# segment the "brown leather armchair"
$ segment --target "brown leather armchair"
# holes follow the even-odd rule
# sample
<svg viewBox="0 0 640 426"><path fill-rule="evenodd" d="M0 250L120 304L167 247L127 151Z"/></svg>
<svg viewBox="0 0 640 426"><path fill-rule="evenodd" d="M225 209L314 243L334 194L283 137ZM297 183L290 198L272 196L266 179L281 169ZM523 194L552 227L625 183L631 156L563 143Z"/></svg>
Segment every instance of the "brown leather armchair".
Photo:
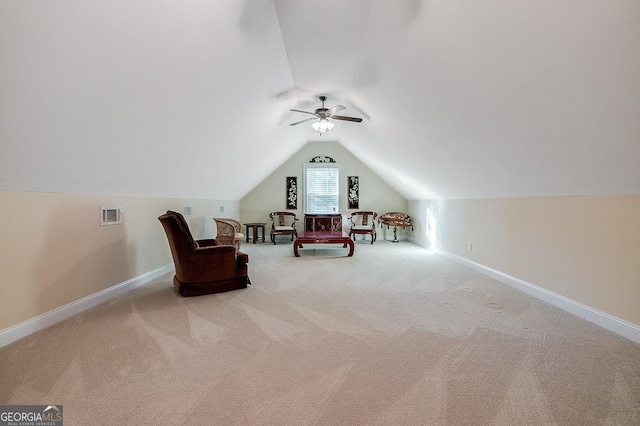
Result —
<svg viewBox="0 0 640 426"><path fill-rule="evenodd" d="M247 287L250 282L248 275L248 256L230 245L219 245L215 239L194 240L183 216L178 212L168 211L158 218L166 232L175 267L175 275L172 282L181 296L194 296L228 291Z"/></svg>

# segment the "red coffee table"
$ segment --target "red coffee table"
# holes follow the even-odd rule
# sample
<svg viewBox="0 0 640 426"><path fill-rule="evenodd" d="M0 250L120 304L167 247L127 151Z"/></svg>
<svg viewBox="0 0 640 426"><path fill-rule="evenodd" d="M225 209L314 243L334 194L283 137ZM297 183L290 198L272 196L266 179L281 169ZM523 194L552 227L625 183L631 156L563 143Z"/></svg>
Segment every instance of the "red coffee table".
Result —
<svg viewBox="0 0 640 426"><path fill-rule="evenodd" d="M344 248L349 247L349 252L347 256L352 256L354 251L354 243L348 235L344 232L329 232L326 231L322 232L301 232L294 242L293 247L295 257L299 257L298 248L302 248L304 244L337 244L342 243Z"/></svg>

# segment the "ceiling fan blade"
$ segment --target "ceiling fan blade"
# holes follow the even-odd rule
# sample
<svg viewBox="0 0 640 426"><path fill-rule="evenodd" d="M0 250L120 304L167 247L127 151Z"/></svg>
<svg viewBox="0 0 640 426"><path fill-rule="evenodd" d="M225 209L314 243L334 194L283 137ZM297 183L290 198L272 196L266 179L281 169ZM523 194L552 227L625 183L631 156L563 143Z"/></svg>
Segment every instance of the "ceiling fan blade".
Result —
<svg viewBox="0 0 640 426"><path fill-rule="evenodd" d="M333 119L346 121L357 122L362 122L362 118L351 117L345 116L340 116L334 115L330 117Z"/></svg>
<svg viewBox="0 0 640 426"><path fill-rule="evenodd" d="M316 116L317 115L313 112L311 112L295 109L290 109L290 111L298 112L302 113L309 114Z"/></svg>
<svg viewBox="0 0 640 426"><path fill-rule="evenodd" d="M343 110L347 108L346 107L342 105L335 105L335 106L331 108L327 111L329 115L331 115L335 114L335 113Z"/></svg>
<svg viewBox="0 0 640 426"><path fill-rule="evenodd" d="M312 117L293 123L291 123L290 126L292 126L316 119L316 117Z"/></svg>

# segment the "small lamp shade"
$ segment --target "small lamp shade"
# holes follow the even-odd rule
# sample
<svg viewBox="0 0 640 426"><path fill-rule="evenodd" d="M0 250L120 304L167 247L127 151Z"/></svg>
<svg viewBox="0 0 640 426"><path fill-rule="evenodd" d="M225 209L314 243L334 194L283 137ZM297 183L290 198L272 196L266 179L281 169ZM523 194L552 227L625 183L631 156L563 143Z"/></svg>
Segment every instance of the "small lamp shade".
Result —
<svg viewBox="0 0 640 426"><path fill-rule="evenodd" d="M334 128L334 124L330 122L327 119L323 118L318 121L313 123L312 124L312 128L313 126L314 130L320 133L330 131Z"/></svg>

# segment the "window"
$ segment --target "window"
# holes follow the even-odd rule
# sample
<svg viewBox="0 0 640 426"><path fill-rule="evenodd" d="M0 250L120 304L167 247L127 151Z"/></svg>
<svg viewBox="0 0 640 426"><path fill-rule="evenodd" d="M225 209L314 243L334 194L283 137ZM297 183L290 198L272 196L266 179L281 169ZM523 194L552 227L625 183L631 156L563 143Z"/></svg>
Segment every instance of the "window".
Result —
<svg viewBox="0 0 640 426"><path fill-rule="evenodd" d="M336 214L340 212L340 199L339 182L340 166L336 163L329 163L325 164L319 163L308 163L304 165L305 179L305 213L310 214Z"/></svg>

